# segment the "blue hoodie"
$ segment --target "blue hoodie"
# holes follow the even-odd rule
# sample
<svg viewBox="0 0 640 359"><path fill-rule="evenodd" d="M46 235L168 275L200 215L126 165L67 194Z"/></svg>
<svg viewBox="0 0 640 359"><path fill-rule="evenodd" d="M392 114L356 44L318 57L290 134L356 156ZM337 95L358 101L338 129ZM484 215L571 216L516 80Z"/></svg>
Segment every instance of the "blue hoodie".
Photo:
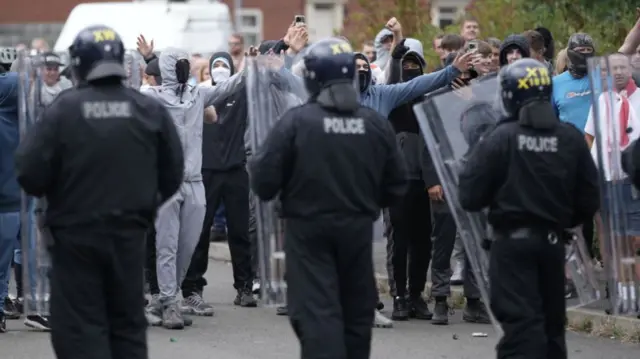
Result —
<svg viewBox="0 0 640 359"><path fill-rule="evenodd" d="M15 170L14 155L19 143L18 100L18 76L16 72L8 72L0 75L0 213L15 212L19 212L21 201L20 188L17 182Z"/></svg>
<svg viewBox="0 0 640 359"><path fill-rule="evenodd" d="M387 85L374 85L370 82L364 91L360 95L360 103L364 106L368 107L374 110L387 119L391 111L397 107L407 103L419 97L448 85L460 74L459 70L452 66L448 66L443 69L432 73L419 76L407 82ZM363 54L356 54L357 58L368 61Z"/></svg>

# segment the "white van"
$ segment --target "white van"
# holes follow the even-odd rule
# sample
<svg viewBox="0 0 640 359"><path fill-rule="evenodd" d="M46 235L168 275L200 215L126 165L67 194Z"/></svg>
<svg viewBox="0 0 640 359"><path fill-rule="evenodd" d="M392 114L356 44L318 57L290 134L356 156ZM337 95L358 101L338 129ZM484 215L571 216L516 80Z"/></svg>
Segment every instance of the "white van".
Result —
<svg viewBox="0 0 640 359"><path fill-rule="evenodd" d="M228 5L219 2L187 4L183 3L168 3L115 2L111 3L86 3L77 5L71 12L60 34L54 47L54 52L66 52L76 36L82 29L94 25L104 25L113 28L121 37L127 50L136 50L136 39L139 34L143 34L148 40L154 39L155 51L159 52L168 47L176 47L194 53L208 54L218 51L228 51L227 40L232 30L232 23Z"/></svg>

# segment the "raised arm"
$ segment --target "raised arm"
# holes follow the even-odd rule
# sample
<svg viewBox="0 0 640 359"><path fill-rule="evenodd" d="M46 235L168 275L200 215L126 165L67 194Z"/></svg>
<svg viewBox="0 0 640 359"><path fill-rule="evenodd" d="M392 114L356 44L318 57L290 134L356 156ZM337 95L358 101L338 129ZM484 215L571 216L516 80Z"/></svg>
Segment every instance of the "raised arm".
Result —
<svg viewBox="0 0 640 359"><path fill-rule="evenodd" d="M623 44L618 51L626 55L633 55L640 44L640 8L636 8L636 14L637 18L636 22L633 27L629 32L625 39Z"/></svg>

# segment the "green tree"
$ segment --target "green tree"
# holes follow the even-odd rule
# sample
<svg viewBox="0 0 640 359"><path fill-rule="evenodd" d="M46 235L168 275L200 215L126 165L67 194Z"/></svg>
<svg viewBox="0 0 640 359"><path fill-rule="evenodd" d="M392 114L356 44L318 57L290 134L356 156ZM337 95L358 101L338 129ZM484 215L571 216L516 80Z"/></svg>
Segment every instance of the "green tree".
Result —
<svg viewBox="0 0 640 359"><path fill-rule="evenodd" d="M513 33L520 33L526 30L541 26L547 27L553 34L558 48L564 47L570 35L576 32L586 32L593 36L596 41L598 53L608 53L616 51L623 43L627 33L635 23L637 2L629 0L606 1L598 0L473 0L466 10L468 14L478 20L483 36L491 36L503 38Z"/></svg>
<svg viewBox="0 0 640 359"><path fill-rule="evenodd" d="M428 64L435 66L439 60L431 45L431 42L440 29L431 25L431 9L429 0L399 0L392 2L385 0L357 0L361 10L354 13L349 13L347 22L343 33L351 42L355 46L360 47L363 42L373 40L377 34L384 26L391 17L396 17L401 23L404 36L416 38L423 42L425 54Z"/></svg>

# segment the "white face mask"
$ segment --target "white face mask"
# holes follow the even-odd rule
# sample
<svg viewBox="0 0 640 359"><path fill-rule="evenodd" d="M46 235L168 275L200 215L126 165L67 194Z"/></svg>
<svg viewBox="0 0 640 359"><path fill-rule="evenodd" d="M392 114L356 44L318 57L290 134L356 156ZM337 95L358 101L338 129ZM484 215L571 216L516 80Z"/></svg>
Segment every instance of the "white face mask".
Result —
<svg viewBox="0 0 640 359"><path fill-rule="evenodd" d="M223 67L215 67L210 70L210 75L214 83L218 84L223 82L230 78L230 69Z"/></svg>

